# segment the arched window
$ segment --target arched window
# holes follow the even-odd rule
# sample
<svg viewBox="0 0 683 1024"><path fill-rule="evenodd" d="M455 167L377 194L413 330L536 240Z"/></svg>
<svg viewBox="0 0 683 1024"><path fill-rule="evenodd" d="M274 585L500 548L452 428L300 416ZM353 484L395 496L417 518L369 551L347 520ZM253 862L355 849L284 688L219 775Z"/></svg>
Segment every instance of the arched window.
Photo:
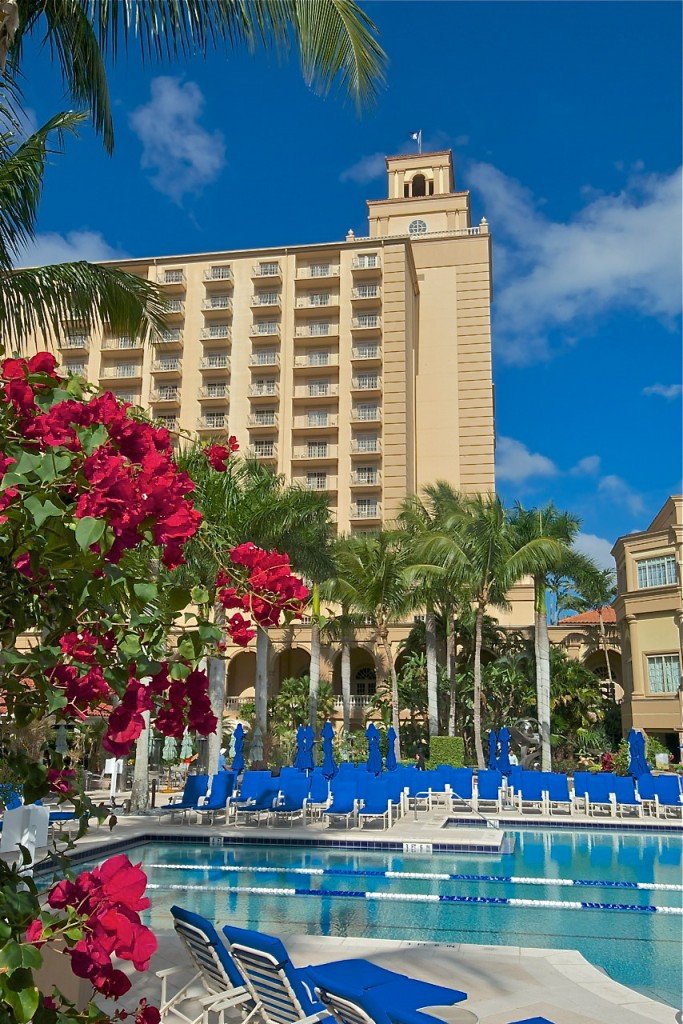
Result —
<svg viewBox="0 0 683 1024"><path fill-rule="evenodd" d="M375 669L369 666L363 666L356 671L354 678L354 688L356 696L373 696L376 691L376 674Z"/></svg>
<svg viewBox="0 0 683 1024"><path fill-rule="evenodd" d="M408 227L409 234L414 235L418 235L423 234L427 232L427 227L426 222L420 219L415 220L411 221Z"/></svg>
<svg viewBox="0 0 683 1024"><path fill-rule="evenodd" d="M422 174L418 173L413 176L412 183L412 197L421 197L426 195L426 177Z"/></svg>

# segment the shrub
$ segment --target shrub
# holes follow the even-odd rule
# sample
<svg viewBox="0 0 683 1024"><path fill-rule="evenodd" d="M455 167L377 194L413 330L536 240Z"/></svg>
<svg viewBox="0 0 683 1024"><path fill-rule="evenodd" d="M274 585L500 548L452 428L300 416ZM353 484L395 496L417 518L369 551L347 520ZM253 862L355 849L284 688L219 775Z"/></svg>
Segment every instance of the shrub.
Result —
<svg viewBox="0 0 683 1024"><path fill-rule="evenodd" d="M617 751L613 756L614 772L618 775L624 776L628 774L629 754L627 741L622 739Z"/></svg>
<svg viewBox="0 0 683 1024"><path fill-rule="evenodd" d="M461 737L439 736L432 736L429 742L429 756L426 762L426 768L433 768L440 764L444 764L454 767L464 767L464 742Z"/></svg>

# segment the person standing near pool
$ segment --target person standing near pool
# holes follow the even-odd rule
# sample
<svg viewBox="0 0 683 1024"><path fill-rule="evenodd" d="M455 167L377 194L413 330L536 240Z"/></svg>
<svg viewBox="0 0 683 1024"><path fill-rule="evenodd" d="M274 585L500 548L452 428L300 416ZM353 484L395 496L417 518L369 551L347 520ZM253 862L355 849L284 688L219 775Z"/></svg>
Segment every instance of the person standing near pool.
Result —
<svg viewBox="0 0 683 1024"><path fill-rule="evenodd" d="M222 771L227 770L228 765L226 755L226 748L221 748L218 759L218 772Z"/></svg>

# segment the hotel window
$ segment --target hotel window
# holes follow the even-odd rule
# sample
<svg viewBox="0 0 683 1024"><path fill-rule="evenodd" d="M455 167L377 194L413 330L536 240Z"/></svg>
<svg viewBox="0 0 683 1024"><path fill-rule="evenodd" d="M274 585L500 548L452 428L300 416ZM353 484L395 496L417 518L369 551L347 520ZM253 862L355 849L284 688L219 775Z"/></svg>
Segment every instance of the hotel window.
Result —
<svg viewBox="0 0 683 1024"><path fill-rule="evenodd" d="M209 304L211 309L228 309L230 306L230 297L226 295L218 295L210 297Z"/></svg>
<svg viewBox="0 0 683 1024"><path fill-rule="evenodd" d="M327 474L324 472L308 472L306 478L308 490L325 490L327 485Z"/></svg>
<svg viewBox="0 0 683 1024"><path fill-rule="evenodd" d="M203 424L208 427L216 428L225 427L225 414L217 412L207 412L203 420Z"/></svg>
<svg viewBox="0 0 683 1024"><path fill-rule="evenodd" d="M255 361L257 365L273 365L277 363L277 353L275 350L268 349L256 352L256 357Z"/></svg>
<svg viewBox="0 0 683 1024"><path fill-rule="evenodd" d="M221 383L210 383L203 389L204 393L207 398L224 398L227 394L227 388L225 384Z"/></svg>
<svg viewBox="0 0 683 1024"><path fill-rule="evenodd" d="M371 453L376 453L378 450L378 438L373 435L359 435L356 440L356 444L358 452Z"/></svg>
<svg viewBox="0 0 683 1024"><path fill-rule="evenodd" d="M377 473L377 469L374 467L360 467L357 471L357 482L360 484L372 485L377 483L378 478Z"/></svg>
<svg viewBox="0 0 683 1024"><path fill-rule="evenodd" d="M266 409L264 410L256 410L254 418L256 424L260 426L268 426L275 425L275 411L270 409Z"/></svg>
<svg viewBox="0 0 683 1024"><path fill-rule="evenodd" d="M359 498L356 503L356 510L358 518L373 518L377 516L378 507L376 499L368 498Z"/></svg>
<svg viewBox="0 0 683 1024"><path fill-rule="evenodd" d="M67 374L78 375L85 375L86 369L86 364L83 362L68 362L63 364L63 369Z"/></svg>
<svg viewBox="0 0 683 1024"><path fill-rule="evenodd" d="M357 327L377 327L379 323L379 318L377 314L360 314L356 319Z"/></svg>
<svg viewBox="0 0 683 1024"><path fill-rule="evenodd" d="M180 340L181 332L179 328L174 328L172 329L164 329L160 332L160 336L163 340L168 342Z"/></svg>
<svg viewBox="0 0 683 1024"><path fill-rule="evenodd" d="M374 359L379 357L379 347L374 344L366 344L358 346L357 351L358 358L367 359Z"/></svg>
<svg viewBox="0 0 683 1024"><path fill-rule="evenodd" d="M371 697L375 695L376 691L376 673L374 669L370 667L362 667L356 673L354 679L354 684L355 696L364 697Z"/></svg>
<svg viewBox="0 0 683 1024"><path fill-rule="evenodd" d="M412 220L408 226L408 230L411 235L416 235L423 234L427 232L427 227L426 222L420 219Z"/></svg>
<svg viewBox="0 0 683 1024"><path fill-rule="evenodd" d="M307 415L307 422L308 426L317 427L326 427L328 424L329 413L325 410L310 412Z"/></svg>
<svg viewBox="0 0 683 1024"><path fill-rule="evenodd" d="M277 392L277 384L275 380L269 379L259 379L254 384L253 393L258 396L275 396Z"/></svg>
<svg viewBox="0 0 683 1024"><path fill-rule="evenodd" d="M373 421L378 418L379 410L376 404L363 403L356 407L357 419L363 421Z"/></svg>
<svg viewBox="0 0 683 1024"><path fill-rule="evenodd" d="M114 376L121 377L134 377L140 372L139 368L136 364L128 363L120 363L115 369Z"/></svg>
<svg viewBox="0 0 683 1024"><path fill-rule="evenodd" d="M277 305L279 298L279 293L272 291L261 291L256 294L256 304L268 306L271 305Z"/></svg>
<svg viewBox="0 0 683 1024"><path fill-rule="evenodd" d="M308 397L320 397L329 395L330 389L329 381L325 380L318 381L308 381Z"/></svg>
<svg viewBox="0 0 683 1024"><path fill-rule="evenodd" d="M84 332L70 332L66 338L66 348L73 348L77 349L87 347L88 335Z"/></svg>
<svg viewBox="0 0 683 1024"><path fill-rule="evenodd" d="M139 403L139 395L132 391L125 391L121 390L116 392L116 397L118 401L125 402L129 402L135 404Z"/></svg>
<svg viewBox="0 0 683 1024"><path fill-rule="evenodd" d="M159 400L174 400L178 398L179 392L178 387L168 386L161 386L157 392Z"/></svg>
<svg viewBox="0 0 683 1024"><path fill-rule="evenodd" d="M261 262L258 266L258 274L261 276L274 276L278 275L280 270L278 262Z"/></svg>
<svg viewBox="0 0 683 1024"><path fill-rule="evenodd" d="M278 333L279 323L277 320L262 320L256 322L254 326L257 334L264 335L274 335Z"/></svg>
<svg viewBox="0 0 683 1024"><path fill-rule="evenodd" d="M218 339L227 338L229 334L229 326L226 324L218 324L212 325L208 328L208 338L213 339Z"/></svg>
<svg viewBox="0 0 683 1024"><path fill-rule="evenodd" d="M357 268L364 269L362 268L369 269L376 268L379 264L377 254L368 254L366 255L358 256L354 262L354 264Z"/></svg>
<svg viewBox="0 0 683 1024"><path fill-rule="evenodd" d="M311 265L310 270L311 277L325 277L330 275L330 263L318 263Z"/></svg>
<svg viewBox="0 0 683 1024"><path fill-rule="evenodd" d="M169 358L162 358L155 364L154 369L158 371L169 371L178 370L181 364L179 359Z"/></svg>
<svg viewBox="0 0 683 1024"><path fill-rule="evenodd" d="M649 693L676 693L679 689L681 681L681 668L678 654L647 656Z"/></svg>
<svg viewBox="0 0 683 1024"><path fill-rule="evenodd" d="M379 376L375 373L361 373L357 379L357 387L362 390L371 390L376 389L379 385Z"/></svg>
<svg viewBox="0 0 683 1024"><path fill-rule="evenodd" d="M202 363L207 368L228 368L228 356L221 354L211 354L203 359Z"/></svg>
<svg viewBox="0 0 683 1024"><path fill-rule="evenodd" d="M320 307L329 305L330 300L330 293L315 293L310 295L310 305Z"/></svg>
<svg viewBox="0 0 683 1024"><path fill-rule="evenodd" d="M257 440L254 444L254 452L256 456L265 457L271 457L274 453L274 441Z"/></svg>
<svg viewBox="0 0 683 1024"><path fill-rule="evenodd" d="M209 273L209 278L212 280L226 280L231 278L231 269L227 266L211 266Z"/></svg>
<svg viewBox="0 0 683 1024"><path fill-rule="evenodd" d="M167 302L167 308L168 312L182 312L184 305L182 299L172 299Z"/></svg>
<svg viewBox="0 0 683 1024"><path fill-rule="evenodd" d="M166 270L164 274L164 282L168 284L175 283L181 283L183 280L183 270Z"/></svg>
<svg viewBox="0 0 683 1024"><path fill-rule="evenodd" d="M379 286L375 284L359 285L355 290L355 296L358 298L373 298L379 296Z"/></svg>
<svg viewBox="0 0 683 1024"><path fill-rule="evenodd" d="M320 322L310 324L309 332L311 336L328 336L330 329L330 324L327 322Z"/></svg>
<svg viewBox="0 0 683 1024"><path fill-rule="evenodd" d="M309 458L326 458L328 454L328 446L327 442L308 442L307 447L307 454Z"/></svg>
<svg viewBox="0 0 683 1024"><path fill-rule="evenodd" d="M646 559L637 561L637 575L638 589L670 585L676 583L676 565L674 556L662 556L655 558Z"/></svg>
<svg viewBox="0 0 683 1024"><path fill-rule="evenodd" d="M176 429L177 425L177 417L173 415L158 415L154 418L160 425L170 430Z"/></svg>
<svg viewBox="0 0 683 1024"><path fill-rule="evenodd" d="M309 354L308 361L308 365L313 366L325 366L329 365L330 359L330 355L328 351L314 351Z"/></svg>

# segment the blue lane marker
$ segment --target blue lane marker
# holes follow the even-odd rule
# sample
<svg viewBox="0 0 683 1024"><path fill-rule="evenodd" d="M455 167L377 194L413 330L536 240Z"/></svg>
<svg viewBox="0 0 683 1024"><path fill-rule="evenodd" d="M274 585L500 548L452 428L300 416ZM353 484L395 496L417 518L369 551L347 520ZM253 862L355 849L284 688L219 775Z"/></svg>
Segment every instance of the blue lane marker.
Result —
<svg viewBox="0 0 683 1024"><path fill-rule="evenodd" d="M453 881L559 887L582 887L683 892L683 884L593 879L567 879L550 877L485 875L479 874L396 871L388 870L313 866L307 867L294 867L270 865L218 865L150 863L142 866L158 869L234 873L273 874L293 874L307 876L344 876L435 881Z"/></svg>

